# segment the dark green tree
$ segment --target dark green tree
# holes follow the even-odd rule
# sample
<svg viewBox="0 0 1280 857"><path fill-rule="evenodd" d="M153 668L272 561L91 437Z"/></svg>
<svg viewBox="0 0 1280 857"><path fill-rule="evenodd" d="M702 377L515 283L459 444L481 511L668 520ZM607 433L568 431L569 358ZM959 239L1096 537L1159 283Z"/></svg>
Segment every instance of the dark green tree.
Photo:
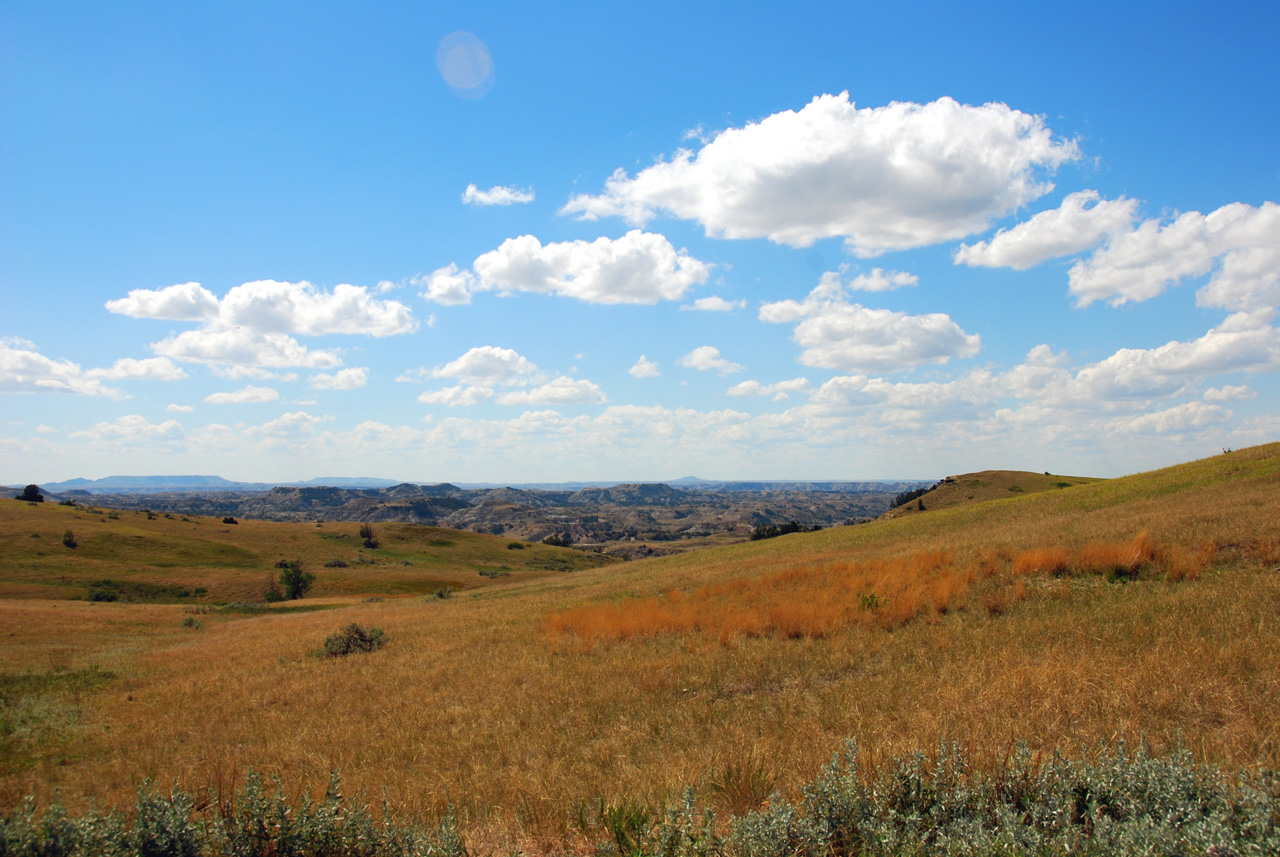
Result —
<svg viewBox="0 0 1280 857"><path fill-rule="evenodd" d="M283 590L284 598L288 600L301 599L312 586L315 580L315 575L304 570L299 562L295 560L282 560L275 565L281 570L279 576L279 583Z"/></svg>
<svg viewBox="0 0 1280 857"><path fill-rule="evenodd" d="M24 501L37 503L44 502L45 499L41 493L38 485L30 484L24 487L22 494L16 495L15 499Z"/></svg>

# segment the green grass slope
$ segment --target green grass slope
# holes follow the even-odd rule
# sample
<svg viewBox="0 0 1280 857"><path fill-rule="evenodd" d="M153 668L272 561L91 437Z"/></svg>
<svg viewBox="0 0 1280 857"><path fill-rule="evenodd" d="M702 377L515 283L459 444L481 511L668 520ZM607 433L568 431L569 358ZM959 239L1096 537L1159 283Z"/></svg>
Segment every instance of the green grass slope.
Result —
<svg viewBox="0 0 1280 857"><path fill-rule="evenodd" d="M286 523L245 520L230 525L221 519L113 511L91 507L0 500L0 597L86 598L100 581L115 581L117 593L132 589L136 600L182 600L199 601L259 600L278 560L296 560L318 577L310 596L400 594L432 591L442 585L468 590L516 578L579 570L608 563L604 558L562 548L514 542L499 537L400 523L374 524L379 548L364 548L357 523ZM66 545L66 533L72 534L75 547ZM150 586L151 597L138 595Z"/></svg>

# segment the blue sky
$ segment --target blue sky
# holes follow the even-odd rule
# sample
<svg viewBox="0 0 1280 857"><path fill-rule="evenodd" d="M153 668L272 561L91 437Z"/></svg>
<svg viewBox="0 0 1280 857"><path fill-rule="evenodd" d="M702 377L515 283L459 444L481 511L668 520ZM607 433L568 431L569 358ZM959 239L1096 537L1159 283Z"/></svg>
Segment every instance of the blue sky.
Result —
<svg viewBox="0 0 1280 857"><path fill-rule="evenodd" d="M1078 3L1050 10L1026 3L651 4L5 3L0 17L0 483L128 474L213 474L254 482L365 475L416 481L930 478L991 467L1116 476L1280 438L1280 58L1280 8L1272 3Z"/></svg>

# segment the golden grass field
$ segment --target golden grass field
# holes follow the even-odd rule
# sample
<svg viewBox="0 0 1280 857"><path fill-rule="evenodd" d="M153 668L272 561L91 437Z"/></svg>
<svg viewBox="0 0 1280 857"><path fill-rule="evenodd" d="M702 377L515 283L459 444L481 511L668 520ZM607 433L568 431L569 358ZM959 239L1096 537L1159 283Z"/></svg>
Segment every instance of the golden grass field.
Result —
<svg viewBox="0 0 1280 857"><path fill-rule="evenodd" d="M636 562L601 565L590 555L538 545L515 551L502 538L394 524L376 525L382 548L362 550L354 524L222 523L0 502L0 684L4 737L0 761L0 808L58 793L70 805L128 802L144 779L218 799L252 770L279 777L289 795L322 789L336 767L349 794L362 791L400 816L431 820L453 805L478 851L581 841L601 806L632 801L660 807L690 785L720 809L741 812L809 780L848 737L857 737L869 763L957 740L978 764L996 764L1019 743L1078 756L1122 738L1164 750L1180 741L1198 760L1232 769L1280 765L1280 443L1114 480L1053 479L1071 484L940 505L892 519ZM258 598L278 559L299 559L318 579L308 598L261 615L186 612L206 603ZM95 603L82 600L102 578L205 589L169 604ZM385 629L390 643L377 652L335 659L312 656L327 636L352 621ZM79 547L61 545L70 528Z"/></svg>

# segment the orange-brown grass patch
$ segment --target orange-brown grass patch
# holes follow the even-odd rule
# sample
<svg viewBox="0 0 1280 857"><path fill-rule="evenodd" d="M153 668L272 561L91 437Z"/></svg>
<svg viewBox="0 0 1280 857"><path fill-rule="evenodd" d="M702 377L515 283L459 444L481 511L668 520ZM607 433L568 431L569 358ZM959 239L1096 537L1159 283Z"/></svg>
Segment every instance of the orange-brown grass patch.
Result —
<svg viewBox="0 0 1280 857"><path fill-rule="evenodd" d="M728 643L736 637L822 638L853 624L890 628L933 617L953 609L967 598L971 584L980 574L980 567L972 563L957 564L952 551L922 551L905 557L792 568L755 578L738 578L697 588L689 593L675 588L664 596L582 606L554 612L545 619L544 629L554 638L573 636L587 645L664 634L704 634Z"/></svg>
<svg viewBox="0 0 1280 857"><path fill-rule="evenodd" d="M1160 544L1144 530L1131 540L1122 542L1088 542L1072 553L1063 547L1039 548L1020 552L1012 560L1012 572L1016 575L1068 575L1102 576L1114 579L1161 575L1168 580L1176 581L1198 578L1218 552L1218 545L1210 539L1193 551L1174 544Z"/></svg>
<svg viewBox="0 0 1280 857"><path fill-rule="evenodd" d="M1013 559L1012 572L1016 575L1025 575L1029 574L1042 575L1060 575L1066 573L1070 567L1068 551L1064 548L1058 546L1048 548L1039 548L1021 552Z"/></svg>
<svg viewBox="0 0 1280 857"><path fill-rule="evenodd" d="M738 637L821 638L854 624L890 629L918 620L929 620L967 605L973 583L995 577L980 596L987 615L998 615L1026 597L1025 576L1096 575L1120 580L1156 573L1171 581L1197 579L1217 550L1211 541L1194 553L1175 545L1160 545L1144 531L1125 542L1089 542L1073 552L1063 547L1036 548L1012 554L986 550L961 563L950 550L922 551L903 557L839 562L790 568L754 578L736 578L686 591L674 588L664 595L587 605L551 612L545 619L544 630L554 642L571 637L586 646L665 634L701 634L729 643Z"/></svg>

